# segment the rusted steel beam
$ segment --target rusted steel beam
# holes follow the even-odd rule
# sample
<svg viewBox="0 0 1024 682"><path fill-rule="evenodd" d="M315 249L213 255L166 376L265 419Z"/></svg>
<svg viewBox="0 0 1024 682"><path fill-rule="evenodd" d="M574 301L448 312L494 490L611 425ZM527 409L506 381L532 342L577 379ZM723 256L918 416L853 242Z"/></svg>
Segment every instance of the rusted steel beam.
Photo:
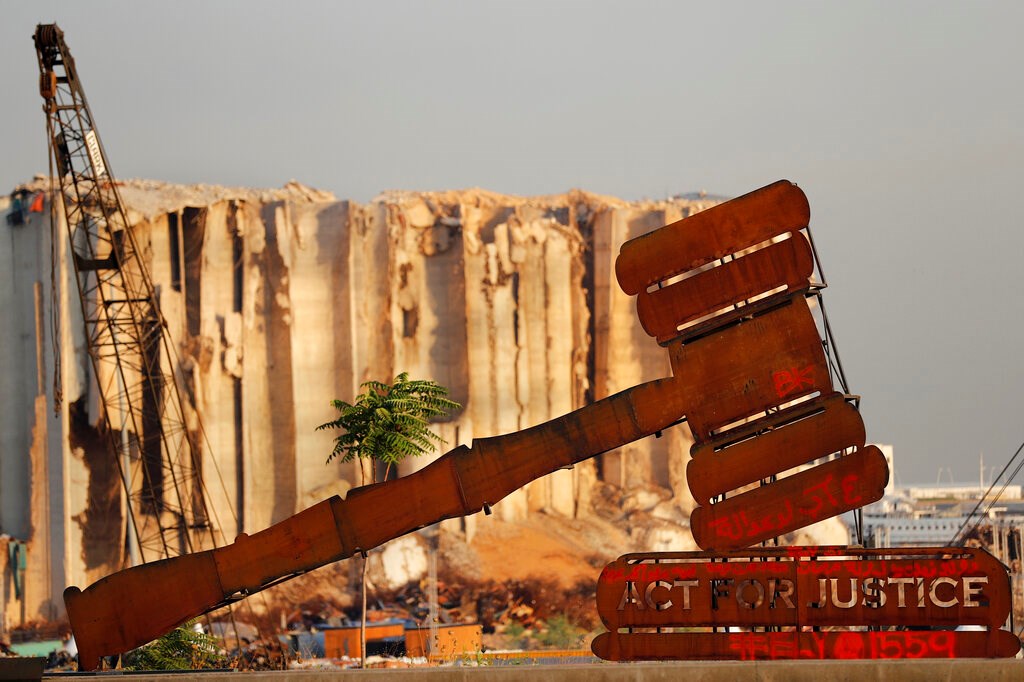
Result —
<svg viewBox="0 0 1024 682"><path fill-rule="evenodd" d="M637 296L637 313L644 330L663 344L679 336L684 325L718 312L730 306L744 304L750 299L769 292L776 298L781 299L809 286L814 264L811 249L806 237L795 232L791 237L694 275L652 291L641 291Z"/></svg>
<svg viewBox="0 0 1024 682"><path fill-rule="evenodd" d="M696 445L691 450L692 460L687 464L686 476L689 488L695 499L703 506L713 498L848 448L859 448L865 446L865 429L860 413L840 394L834 393L766 416L734 435L733 430L727 433L735 442L722 438Z"/></svg>
<svg viewBox="0 0 1024 682"><path fill-rule="evenodd" d="M594 653L608 660L663 660L708 659L736 660L955 657L1008 657L1017 654L1021 642L1011 633L1000 629L1010 612L1010 585L1006 568L983 549L955 547L866 549L842 547L780 547L718 552L669 552L624 555L604 568L597 584L597 612L610 631L597 636L592 645ZM952 627L965 624L984 626L986 631L954 632ZM864 626L897 630L863 631Z"/></svg>
<svg viewBox="0 0 1024 682"><path fill-rule="evenodd" d="M871 503L881 498L889 475L887 462L878 447L869 446L855 452L713 504L694 508L690 520L691 530L698 545L705 550L739 549L767 540Z"/></svg>
<svg viewBox="0 0 1024 682"><path fill-rule="evenodd" d="M1010 613L1009 581L1005 568L983 549L947 548L895 549L836 549L835 554L802 547L803 554L750 549L721 556L718 562L711 553L656 553L627 555L607 565L599 577L596 597L599 616L610 631L628 628L715 627L940 626L981 625L998 630Z"/></svg>
<svg viewBox="0 0 1024 682"><path fill-rule="evenodd" d="M673 375L679 379L686 401L685 410L691 431L699 443L712 437L712 431L744 418L763 415L766 410L814 393L831 393L833 389L819 333L806 301L802 296L794 296L781 306L754 318L710 334L688 344L672 343L669 347Z"/></svg>
<svg viewBox="0 0 1024 682"><path fill-rule="evenodd" d="M778 236L805 228L809 225L810 211L806 196L796 185L786 180L780 181L688 217L628 242L621 248L615 267L618 283L625 293L635 295L652 285L754 246Z"/></svg>
<svg viewBox="0 0 1024 682"><path fill-rule="evenodd" d="M660 431L677 422L683 417L686 398L676 378L648 382L539 426L504 436L474 440L472 449L460 460L459 469L470 507L478 511L483 504L492 504L527 483L555 470L584 460L597 454Z"/></svg>
<svg viewBox="0 0 1024 682"><path fill-rule="evenodd" d="M954 631L913 631L899 630L878 632L852 631L801 632L635 633L601 633L592 643L592 651L602 659L616 661L661 660L775 660L798 659L829 660L836 659L995 658L1014 657L1020 649L1020 642L1014 634L1003 630L958 632Z"/></svg>

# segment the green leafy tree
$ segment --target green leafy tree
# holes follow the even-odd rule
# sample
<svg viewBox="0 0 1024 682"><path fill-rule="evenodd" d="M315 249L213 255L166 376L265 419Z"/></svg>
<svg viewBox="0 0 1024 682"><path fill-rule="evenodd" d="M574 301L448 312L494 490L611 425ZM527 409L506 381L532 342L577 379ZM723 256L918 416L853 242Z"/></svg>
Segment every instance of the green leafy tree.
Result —
<svg viewBox="0 0 1024 682"><path fill-rule="evenodd" d="M440 417L460 408L460 404L448 398L448 389L431 380L411 380L406 372L397 375L391 385L371 380L361 385L362 391L352 404L336 399L331 404L338 412L337 418L319 426L317 430L339 429L343 432L336 437L333 450L327 459L328 463L338 457L344 462L367 459L373 463L371 481L376 482L376 463L384 463L383 480L387 480L392 467L408 457L433 452L444 440L429 429L429 419ZM366 580L366 555L363 554L361 583L362 613L360 631L360 647L365 662Z"/></svg>
<svg viewBox="0 0 1024 682"><path fill-rule="evenodd" d="M558 614L546 620L546 624L537 637L538 642L545 647L561 649L572 649L581 648L587 632L575 624L564 614Z"/></svg>
<svg viewBox="0 0 1024 682"><path fill-rule="evenodd" d="M363 391L352 404L339 400L332 401L332 405L339 413L337 418L319 426L317 430L340 429L344 432L336 437L333 452L327 457L327 463L340 456L345 463L357 458L383 463L385 467L384 480L388 477L391 468L407 457L433 452L444 440L429 429L429 419L443 416L462 406L448 398L448 389L431 380L409 380L408 373L402 372L391 385L371 380L361 385Z"/></svg>
<svg viewBox="0 0 1024 682"><path fill-rule="evenodd" d="M222 663L218 653L217 641L215 637L196 630L194 626L195 621L190 621L152 642L126 653L123 658L123 665L125 669L137 671L152 670L189 670L215 667Z"/></svg>

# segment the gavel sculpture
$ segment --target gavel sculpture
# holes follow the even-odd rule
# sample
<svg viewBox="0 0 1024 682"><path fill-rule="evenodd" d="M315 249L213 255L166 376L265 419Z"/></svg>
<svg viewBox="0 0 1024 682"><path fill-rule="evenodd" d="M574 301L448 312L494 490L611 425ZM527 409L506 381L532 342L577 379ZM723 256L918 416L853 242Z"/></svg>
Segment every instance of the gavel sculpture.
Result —
<svg viewBox="0 0 1024 682"><path fill-rule="evenodd" d="M106 577L83 590L70 586L63 594L80 653L80 670L95 670L102 656L119 654L154 639L183 622L312 569L360 553L426 525L484 510L534 479L670 427L686 417L696 442L687 474L691 491L701 504L690 517L693 534L701 548L716 550L746 547L880 499L889 471L879 449L866 445L863 424L850 396L836 393L807 296L812 295L813 253L806 235L810 212L803 192L789 181L781 181L624 243L615 269L623 291L636 295L641 325L669 351L673 376L636 386L534 427L455 448L421 470L398 480L352 489L344 500L335 496L249 537L243 533L232 545L129 568ZM823 458L829 460L775 481L777 475ZM732 495L759 480L766 485Z"/></svg>

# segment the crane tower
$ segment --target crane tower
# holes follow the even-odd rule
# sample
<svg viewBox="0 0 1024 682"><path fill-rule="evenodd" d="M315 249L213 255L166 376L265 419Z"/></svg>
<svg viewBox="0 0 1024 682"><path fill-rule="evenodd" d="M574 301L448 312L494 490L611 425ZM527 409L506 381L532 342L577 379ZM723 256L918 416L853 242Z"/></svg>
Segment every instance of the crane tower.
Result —
<svg viewBox="0 0 1024 682"><path fill-rule="evenodd" d="M159 297L146 267L145 246L137 241L105 153L72 56L57 24L38 25L34 38L40 71L40 92L43 97L55 190L62 206L83 315L88 352L105 429L125 492L126 545L130 564L190 553L217 545L215 525L208 510L200 453L201 429L187 406L177 355L160 310Z"/></svg>

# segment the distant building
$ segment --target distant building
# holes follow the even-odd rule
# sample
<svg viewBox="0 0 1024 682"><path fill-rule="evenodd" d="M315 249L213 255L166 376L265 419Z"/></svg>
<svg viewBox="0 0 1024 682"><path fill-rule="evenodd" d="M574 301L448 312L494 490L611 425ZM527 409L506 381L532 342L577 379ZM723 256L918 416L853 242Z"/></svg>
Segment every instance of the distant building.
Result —
<svg viewBox="0 0 1024 682"><path fill-rule="evenodd" d="M956 483L937 483L935 484L912 484L896 489L897 494L913 500L976 500L984 498L989 486L982 486L978 484ZM1000 500L1019 500L1022 496L1022 485L1007 485L1000 496Z"/></svg>
<svg viewBox="0 0 1024 682"><path fill-rule="evenodd" d="M864 519L866 544L876 547L944 546L952 542L964 525L967 516L932 517L896 516L885 514L872 514L865 512Z"/></svg>
<svg viewBox="0 0 1024 682"><path fill-rule="evenodd" d="M1024 553L1024 502L1021 485L1008 485L986 497L990 487L982 484L950 483L894 485L895 476L891 474L884 498L863 509L863 541L865 546L879 548L965 546L983 547L1010 569L1013 598L1017 615L1024 600L1024 576L1020 570ZM893 473L893 447L880 445Z"/></svg>
<svg viewBox="0 0 1024 682"><path fill-rule="evenodd" d="M863 509L863 539L866 546L877 547L937 546L972 543L986 548L1018 573L1024 550L1022 539L1024 533L1024 485L1006 485L992 491L980 479L978 483L895 484L893 446L879 445L889 464L891 475L883 499Z"/></svg>

